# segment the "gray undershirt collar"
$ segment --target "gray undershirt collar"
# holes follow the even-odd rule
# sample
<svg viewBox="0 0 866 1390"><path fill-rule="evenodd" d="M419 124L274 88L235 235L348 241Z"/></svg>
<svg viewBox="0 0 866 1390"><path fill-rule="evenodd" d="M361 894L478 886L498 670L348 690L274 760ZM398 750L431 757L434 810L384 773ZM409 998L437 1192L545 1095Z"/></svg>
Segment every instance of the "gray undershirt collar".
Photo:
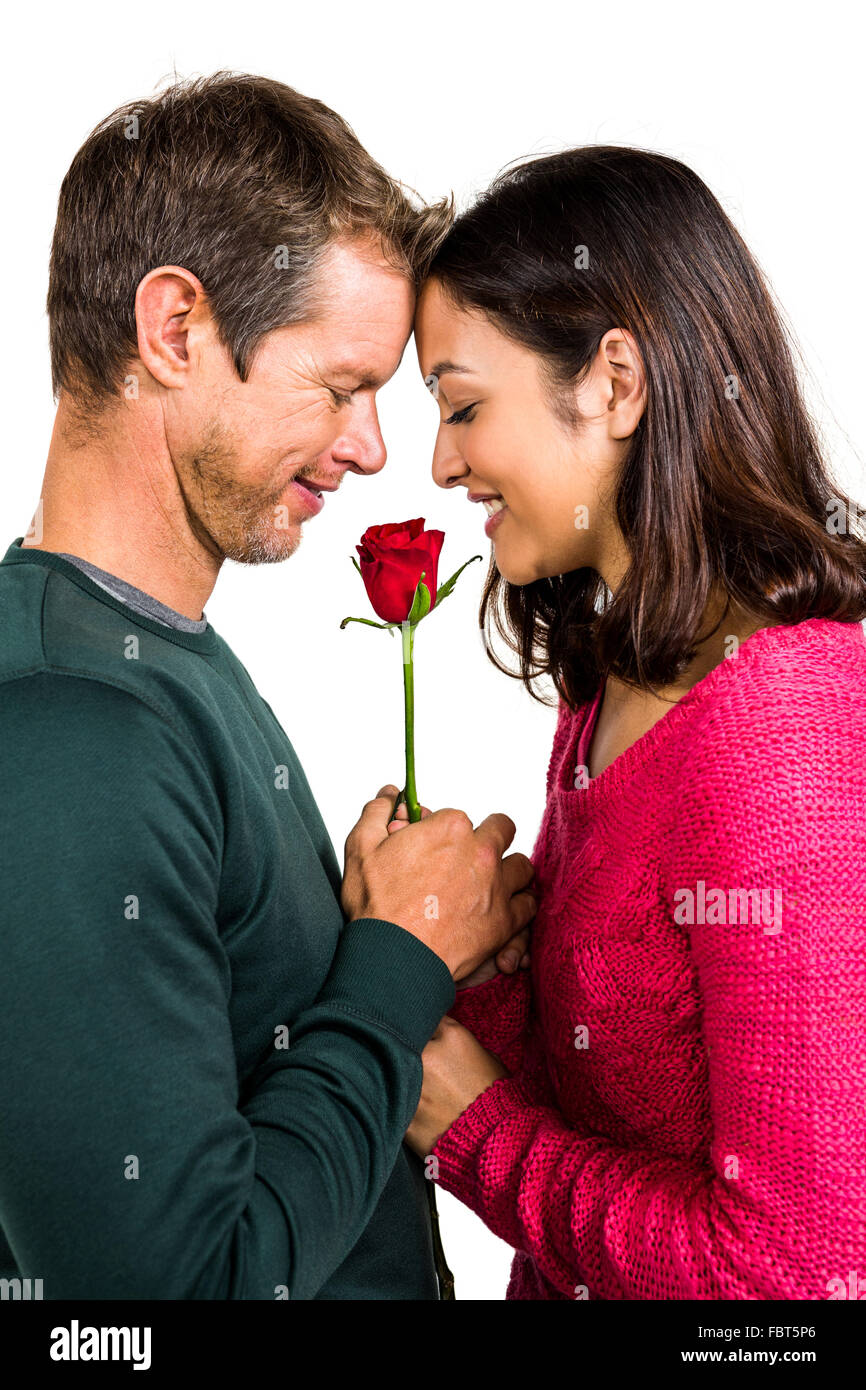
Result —
<svg viewBox="0 0 866 1390"><path fill-rule="evenodd" d="M83 559L65 552L55 552L75 565L88 575L94 582L135 611L166 626L190 633L203 633L209 625L205 614L200 620L193 620L175 610L136 587Z"/></svg>

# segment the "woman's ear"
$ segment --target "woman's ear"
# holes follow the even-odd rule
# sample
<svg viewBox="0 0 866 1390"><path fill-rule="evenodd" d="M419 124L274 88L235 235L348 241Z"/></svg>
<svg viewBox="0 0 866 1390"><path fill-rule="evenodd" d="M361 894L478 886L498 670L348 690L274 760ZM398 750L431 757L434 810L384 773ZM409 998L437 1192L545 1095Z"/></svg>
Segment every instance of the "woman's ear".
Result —
<svg viewBox="0 0 866 1390"><path fill-rule="evenodd" d="M598 348L598 364L606 380L608 423L608 432L611 438L624 439L633 434L644 412L646 404L646 378L639 351L632 335L626 330L615 328L605 333Z"/></svg>

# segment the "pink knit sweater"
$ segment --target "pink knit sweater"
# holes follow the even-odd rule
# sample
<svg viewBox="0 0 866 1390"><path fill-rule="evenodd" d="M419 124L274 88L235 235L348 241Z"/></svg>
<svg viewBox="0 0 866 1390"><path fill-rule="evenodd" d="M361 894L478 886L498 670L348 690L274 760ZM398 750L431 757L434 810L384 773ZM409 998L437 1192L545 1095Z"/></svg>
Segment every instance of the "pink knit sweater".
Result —
<svg viewBox="0 0 866 1390"><path fill-rule="evenodd" d="M866 1294L866 644L861 626L814 618L794 626L761 629L704 677L644 735L586 787L575 786L575 766L583 764L600 695L574 713L561 704L548 775L547 805L532 856L541 893L533 936L531 969L459 993L453 1012L513 1073L484 1090L435 1146L439 1181L516 1250L507 1299L828 1299L860 1277Z"/></svg>

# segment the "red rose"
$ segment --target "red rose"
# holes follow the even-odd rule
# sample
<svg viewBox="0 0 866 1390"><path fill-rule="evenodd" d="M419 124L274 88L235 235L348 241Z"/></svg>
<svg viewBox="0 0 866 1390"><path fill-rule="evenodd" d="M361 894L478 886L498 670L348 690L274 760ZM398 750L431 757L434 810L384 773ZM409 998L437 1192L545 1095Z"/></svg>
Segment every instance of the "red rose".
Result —
<svg viewBox="0 0 866 1390"><path fill-rule="evenodd" d="M438 560L444 540L444 532L437 530L425 531L423 517L404 522L370 526L365 532L357 549L360 559L360 570L370 602L377 615L386 622L401 623L408 618L414 596L422 571L426 572L423 582L430 592L432 609L436 600Z"/></svg>

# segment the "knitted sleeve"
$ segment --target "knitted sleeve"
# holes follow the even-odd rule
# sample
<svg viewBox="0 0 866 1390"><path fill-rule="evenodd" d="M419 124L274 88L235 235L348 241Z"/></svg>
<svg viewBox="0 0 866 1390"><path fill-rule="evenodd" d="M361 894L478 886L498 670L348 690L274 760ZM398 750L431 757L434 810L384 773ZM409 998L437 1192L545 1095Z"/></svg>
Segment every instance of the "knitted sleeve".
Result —
<svg viewBox="0 0 866 1390"><path fill-rule="evenodd" d="M499 973L485 983L457 990L455 1003L449 1012L451 1016L464 1025L486 1049L496 1054L511 1071L519 1069L523 1060L524 1038L531 1012L531 982L529 969L519 969L512 974Z"/></svg>
<svg viewBox="0 0 866 1390"><path fill-rule="evenodd" d="M806 699L772 689L755 706L737 706L731 687L683 752L679 784L659 791L667 816L659 851L671 916L687 932L702 999L712 1137L708 1152L694 1155L621 1145L566 1120L523 1071L496 1081L469 1106L434 1147L440 1184L474 1210L495 1234L529 1256L561 1296L615 1299L826 1299L866 1263L862 1217L866 1145L866 963L866 788L862 763L866 729L862 697L843 678Z"/></svg>

